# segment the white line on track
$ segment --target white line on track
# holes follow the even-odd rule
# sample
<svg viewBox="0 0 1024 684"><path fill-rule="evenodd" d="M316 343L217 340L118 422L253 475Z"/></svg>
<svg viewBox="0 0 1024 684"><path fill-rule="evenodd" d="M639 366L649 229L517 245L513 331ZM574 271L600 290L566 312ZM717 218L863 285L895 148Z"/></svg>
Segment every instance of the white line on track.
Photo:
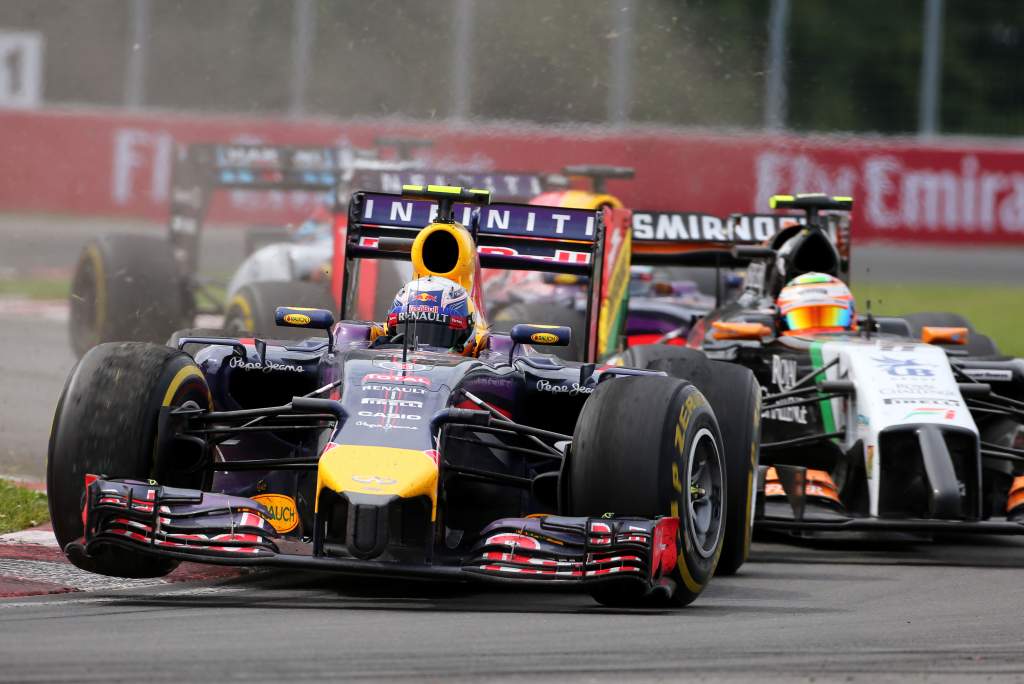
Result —
<svg viewBox="0 0 1024 684"><path fill-rule="evenodd" d="M226 594L245 591L247 587L227 586L200 586L198 587L187 587L180 589L141 594L135 593L84 597L78 594L63 594L40 596L35 601L15 600L7 601L0 599L0 610L7 608L40 607L57 607L71 605L109 604L127 600L170 598Z"/></svg>
<svg viewBox="0 0 1024 684"><path fill-rule="evenodd" d="M19 559L0 559L0 575L26 580L51 583L57 585L87 591L109 590L139 588L162 585L168 583L162 579L125 579L90 573L79 569L68 563Z"/></svg>

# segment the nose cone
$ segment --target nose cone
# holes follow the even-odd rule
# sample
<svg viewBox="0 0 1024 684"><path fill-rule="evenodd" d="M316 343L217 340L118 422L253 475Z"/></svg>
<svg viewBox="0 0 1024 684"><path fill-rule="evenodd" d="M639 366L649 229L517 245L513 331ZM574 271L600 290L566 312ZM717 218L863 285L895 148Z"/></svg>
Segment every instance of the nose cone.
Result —
<svg viewBox="0 0 1024 684"><path fill-rule="evenodd" d="M353 494L379 496L383 499L395 497L408 499L423 496L429 497L431 504L431 520L435 519L438 477L438 465L431 454L421 451L388 447L349 445L336 445L328 448L319 459L316 503L319 505L321 491L326 488L338 494Z"/></svg>

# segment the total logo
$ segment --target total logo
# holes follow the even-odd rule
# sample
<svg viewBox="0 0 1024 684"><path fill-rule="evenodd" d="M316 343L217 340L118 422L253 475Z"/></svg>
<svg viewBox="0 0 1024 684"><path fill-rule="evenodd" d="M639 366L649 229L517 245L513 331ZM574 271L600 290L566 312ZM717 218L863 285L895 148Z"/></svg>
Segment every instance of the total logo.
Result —
<svg viewBox="0 0 1024 684"><path fill-rule="evenodd" d="M370 373L363 376L362 382L365 384L368 381L372 381L402 384L416 384L430 386L431 382L429 378L420 376L406 375L398 375L378 373Z"/></svg>
<svg viewBox="0 0 1024 684"><path fill-rule="evenodd" d="M542 379L537 381L536 386L537 391L555 394L565 394L571 396L576 396L582 394L590 395L594 390L594 388L581 385L577 382L569 384L552 384L549 380Z"/></svg>

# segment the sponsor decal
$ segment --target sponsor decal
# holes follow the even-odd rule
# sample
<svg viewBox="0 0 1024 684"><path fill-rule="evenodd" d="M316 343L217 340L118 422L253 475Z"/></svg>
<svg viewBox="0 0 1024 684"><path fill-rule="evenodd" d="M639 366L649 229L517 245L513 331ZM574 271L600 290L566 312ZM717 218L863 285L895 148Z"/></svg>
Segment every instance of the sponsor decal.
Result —
<svg viewBox="0 0 1024 684"><path fill-rule="evenodd" d="M375 361L374 365L388 370L399 371L412 371L416 372L420 371L429 370L432 366L417 363L409 362L379 361Z"/></svg>
<svg viewBox="0 0 1024 684"><path fill-rule="evenodd" d="M292 313L283 315L283 321L291 325L299 325L301 326L308 325L311 321L310 317L304 314Z"/></svg>
<svg viewBox="0 0 1024 684"><path fill-rule="evenodd" d="M540 344L556 344L560 338L555 334L543 332L532 333L530 337L531 340Z"/></svg>
<svg viewBox="0 0 1024 684"><path fill-rule="evenodd" d="M382 405L397 407L422 408L424 404L420 401L411 400L378 398L370 397L366 397L361 400L361 404Z"/></svg>
<svg viewBox="0 0 1024 684"><path fill-rule="evenodd" d="M540 542L534 538L523 534L513 533L500 533L487 538L484 543L485 545L501 545L513 547L521 547L536 550L541 548Z"/></svg>
<svg viewBox="0 0 1024 684"><path fill-rule="evenodd" d="M379 391L406 394L417 394L419 395L426 394L428 390L420 387L411 387L396 385L364 384L361 388L365 391Z"/></svg>
<svg viewBox="0 0 1024 684"><path fill-rule="evenodd" d="M901 359L884 356L880 358L872 357L878 367L882 369L890 375L900 377L934 377L933 364L924 363L911 359Z"/></svg>
<svg viewBox="0 0 1024 684"><path fill-rule="evenodd" d="M933 383L924 381L909 383L896 382L882 387L878 390L881 395L886 396L906 395L911 397L932 396L959 397L959 393L957 389L946 387L940 387Z"/></svg>
<svg viewBox="0 0 1024 684"><path fill-rule="evenodd" d="M265 493L256 495L252 499L266 507L270 514L269 522L277 532L283 534L294 530L297 526L299 521L295 501L291 497L281 494Z"/></svg>
<svg viewBox="0 0 1024 684"><path fill-rule="evenodd" d="M402 384L416 384L430 386L431 382L429 378L411 375L401 375L378 373L369 373L364 375L362 381L364 385L369 380L379 382Z"/></svg>
<svg viewBox="0 0 1024 684"><path fill-rule="evenodd" d="M384 478L377 476L354 475L351 479L356 482L363 484L372 484L382 486L387 486L397 484L397 480L390 478Z"/></svg>
<svg viewBox="0 0 1024 684"><path fill-rule="evenodd" d="M449 324L449 315L440 313L433 307L427 307L409 306L407 311L403 311L393 315L399 323L406 321L415 322L426 322L441 323L447 325ZM416 309L426 309L419 311Z"/></svg>
<svg viewBox="0 0 1024 684"><path fill-rule="evenodd" d="M884 404L889 405L915 405L928 404L946 407L957 407L961 406L961 401L957 399L946 398L916 397L910 398L887 398L883 399Z"/></svg>
<svg viewBox="0 0 1024 684"><path fill-rule="evenodd" d="M1009 382L1013 380L1013 374L1012 370L1006 369L968 368L962 368L964 373L973 380L981 382L987 382L991 381L1000 382Z"/></svg>
<svg viewBox="0 0 1024 684"><path fill-rule="evenodd" d="M418 292L410 297L411 300L422 302L438 302L438 297L427 292Z"/></svg>
<svg viewBox="0 0 1024 684"><path fill-rule="evenodd" d="M280 166L280 159L277 148L269 147L247 146L242 147L220 146L217 149L217 163L221 166Z"/></svg>
<svg viewBox="0 0 1024 684"><path fill-rule="evenodd" d="M439 466L440 460L440 455L438 451L433 449L428 450L424 450L423 453L434 462L435 466Z"/></svg>
<svg viewBox="0 0 1024 684"><path fill-rule="evenodd" d="M554 384L545 379L537 380L536 387L537 391L555 394L565 394L571 396L575 396L583 394L591 394L595 388L581 385L578 382Z"/></svg>
<svg viewBox="0 0 1024 684"><path fill-rule="evenodd" d="M780 393L791 390L797 382L799 369L797 361L794 359L773 355L772 360L771 384L777 387ZM765 418L782 422L808 424L808 406L802 406L781 406L773 408L766 412ZM766 387L761 390L767 395L769 389ZM792 400L797 401L799 397Z"/></svg>
<svg viewBox="0 0 1024 684"><path fill-rule="evenodd" d="M286 364L274 362L269 360L263 363L256 361L248 361L238 356L233 356L227 365L232 368L237 368L252 371L260 371L267 373L276 371L300 373L304 372L303 366L299 365Z"/></svg>
<svg viewBox="0 0 1024 684"><path fill-rule="evenodd" d="M417 426L412 426L393 424L389 423L385 424L381 423L371 423L364 421L356 421L356 426L374 429L390 430L397 429L416 430L420 428Z"/></svg>
<svg viewBox="0 0 1024 684"><path fill-rule="evenodd" d="M951 409L936 407L919 407L908 412L902 419L907 420L914 418L926 417L933 418L943 418L946 420L954 420L956 413L955 409Z"/></svg>
<svg viewBox="0 0 1024 684"><path fill-rule="evenodd" d="M401 420L418 421L422 420L422 416L414 414L389 413L369 411L359 411L359 416L363 417L386 418L390 420Z"/></svg>

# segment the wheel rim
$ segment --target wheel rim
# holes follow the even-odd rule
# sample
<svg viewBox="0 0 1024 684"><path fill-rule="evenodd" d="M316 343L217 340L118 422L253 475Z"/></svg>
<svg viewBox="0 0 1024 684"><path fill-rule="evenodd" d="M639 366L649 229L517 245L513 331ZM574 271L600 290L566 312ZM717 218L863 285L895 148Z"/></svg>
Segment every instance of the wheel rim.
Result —
<svg viewBox="0 0 1024 684"><path fill-rule="evenodd" d="M687 496L688 517L687 524L694 546L701 557L707 558L713 555L718 547L723 525L724 497L723 465L718 447L713 435L709 429L703 428L695 435L690 449L687 481L690 487Z"/></svg>

